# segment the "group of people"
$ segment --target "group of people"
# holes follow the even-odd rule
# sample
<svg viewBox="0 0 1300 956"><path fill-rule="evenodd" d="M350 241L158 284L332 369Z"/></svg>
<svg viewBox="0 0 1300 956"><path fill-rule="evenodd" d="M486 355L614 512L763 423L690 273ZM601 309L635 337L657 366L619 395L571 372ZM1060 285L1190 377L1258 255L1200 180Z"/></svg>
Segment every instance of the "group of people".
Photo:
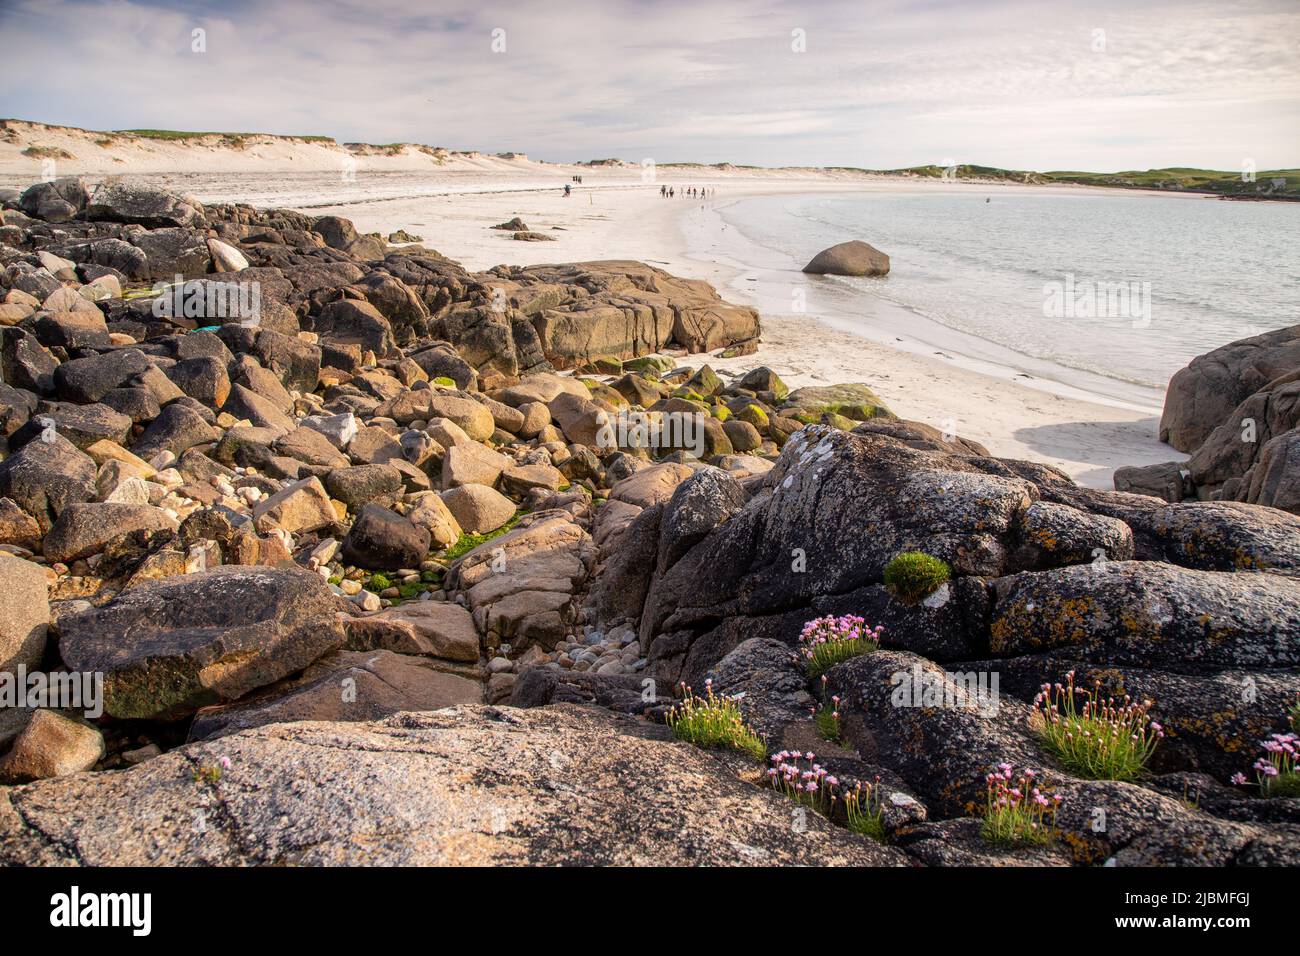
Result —
<svg viewBox="0 0 1300 956"><path fill-rule="evenodd" d="M716 195L716 187L701 187L689 186L682 188L681 195L685 198L707 198ZM660 196L666 198L674 198L676 195L676 187L670 186L665 184L661 185Z"/></svg>

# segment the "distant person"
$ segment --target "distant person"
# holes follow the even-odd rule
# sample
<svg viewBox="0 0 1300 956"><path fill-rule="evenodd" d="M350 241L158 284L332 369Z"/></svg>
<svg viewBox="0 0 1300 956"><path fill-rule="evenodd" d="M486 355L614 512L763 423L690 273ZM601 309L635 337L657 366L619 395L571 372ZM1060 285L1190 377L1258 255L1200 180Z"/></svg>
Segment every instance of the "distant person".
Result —
<svg viewBox="0 0 1300 956"><path fill-rule="evenodd" d="M570 184L565 184L564 188L563 193L564 198L568 198L571 194L571 188Z"/></svg>
<svg viewBox="0 0 1300 956"><path fill-rule="evenodd" d="M661 185L661 191L660 189L661 198L666 196L666 192L667 188L666 185Z"/></svg>

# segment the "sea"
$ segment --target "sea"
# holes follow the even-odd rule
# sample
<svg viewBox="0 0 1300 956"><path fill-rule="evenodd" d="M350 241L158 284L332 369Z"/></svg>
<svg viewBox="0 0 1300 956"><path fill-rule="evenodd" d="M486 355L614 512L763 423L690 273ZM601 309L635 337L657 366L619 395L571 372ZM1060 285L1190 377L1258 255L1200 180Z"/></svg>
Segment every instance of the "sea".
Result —
<svg viewBox="0 0 1300 956"><path fill-rule="evenodd" d="M790 194L712 202L682 227L694 256L720 258L740 270L733 291L748 294L765 312L808 313L827 323L887 343L960 356L1140 407L1159 408L1167 380L1193 358L1224 344L1300 321L1300 203L1237 202L1201 196L1117 192L1004 190L967 183L949 190ZM815 277L800 271L816 251L847 240L862 240L890 255L890 272L884 277Z"/></svg>

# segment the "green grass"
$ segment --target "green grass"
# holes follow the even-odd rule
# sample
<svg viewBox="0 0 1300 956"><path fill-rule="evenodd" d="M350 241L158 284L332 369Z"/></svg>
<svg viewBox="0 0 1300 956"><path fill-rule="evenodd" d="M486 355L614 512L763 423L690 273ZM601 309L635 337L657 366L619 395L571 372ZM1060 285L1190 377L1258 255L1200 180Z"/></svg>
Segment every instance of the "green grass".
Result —
<svg viewBox="0 0 1300 956"><path fill-rule="evenodd" d="M1252 195L1268 193L1293 197L1300 196L1300 169L1284 169L1257 171L1253 182L1243 181L1241 171L1221 171L1182 167L1171 167L1141 171L1134 170L1111 173L1102 173L1075 171L1054 171L1043 174L1049 181L1118 188L1169 189L1211 192L1224 195ZM1281 188L1272 187L1273 180L1284 180Z"/></svg>
<svg viewBox="0 0 1300 956"><path fill-rule="evenodd" d="M442 557L448 561L454 561L488 541L505 534L516 526L525 513L523 510L519 511L500 528L490 532L479 534L465 534L453 545L442 553Z"/></svg>
<svg viewBox="0 0 1300 956"><path fill-rule="evenodd" d="M875 786L859 782L855 788L846 790L843 794L845 805L848 829L882 843L886 842L887 836L883 819L883 811L878 790Z"/></svg>
<svg viewBox="0 0 1300 956"><path fill-rule="evenodd" d="M837 710L833 705L826 704L817 710L814 720L819 736L832 743L841 743L841 733L840 722Z"/></svg>
<svg viewBox="0 0 1300 956"><path fill-rule="evenodd" d="M1046 752L1062 767L1080 777L1099 780L1132 780L1141 775L1163 733L1159 725L1149 719L1150 701L1134 702L1125 697L1119 699L1102 697L1099 682L1092 691L1075 688L1071 671L1065 685L1058 684L1052 689L1044 689L1036 698L1032 724L1040 735Z"/></svg>
<svg viewBox="0 0 1300 956"><path fill-rule="evenodd" d="M767 749L763 741L746 721L737 702L729 697L714 694L711 686L706 686L706 697L695 696L690 688L683 685L686 697L668 713L667 722L677 738L704 749L729 749L751 757L758 762L766 761Z"/></svg>
<svg viewBox="0 0 1300 956"><path fill-rule="evenodd" d="M949 566L943 561L919 550L898 555L887 564L884 570L884 583L898 597L906 603L916 603L923 600L949 580L951 573Z"/></svg>
<svg viewBox="0 0 1300 956"><path fill-rule="evenodd" d="M278 139L298 140L308 142L334 142L333 137L318 135L291 135L237 132L197 131L188 131L153 129L126 129L113 132L134 135L144 138L168 141L184 140L207 137L221 137L234 140L242 140L258 136L265 136Z"/></svg>

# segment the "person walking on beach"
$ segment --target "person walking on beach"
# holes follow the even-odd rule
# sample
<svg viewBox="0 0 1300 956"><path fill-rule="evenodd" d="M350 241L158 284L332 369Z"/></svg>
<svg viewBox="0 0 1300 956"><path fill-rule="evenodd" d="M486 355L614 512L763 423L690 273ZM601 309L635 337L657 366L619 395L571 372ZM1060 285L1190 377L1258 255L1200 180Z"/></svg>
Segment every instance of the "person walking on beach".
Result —
<svg viewBox="0 0 1300 956"><path fill-rule="evenodd" d="M665 197L667 193L667 189L666 185L661 185L661 191L660 189L661 198Z"/></svg>
<svg viewBox="0 0 1300 956"><path fill-rule="evenodd" d="M563 194L564 198L568 198L571 194L571 188L570 184L565 184L564 187Z"/></svg>

